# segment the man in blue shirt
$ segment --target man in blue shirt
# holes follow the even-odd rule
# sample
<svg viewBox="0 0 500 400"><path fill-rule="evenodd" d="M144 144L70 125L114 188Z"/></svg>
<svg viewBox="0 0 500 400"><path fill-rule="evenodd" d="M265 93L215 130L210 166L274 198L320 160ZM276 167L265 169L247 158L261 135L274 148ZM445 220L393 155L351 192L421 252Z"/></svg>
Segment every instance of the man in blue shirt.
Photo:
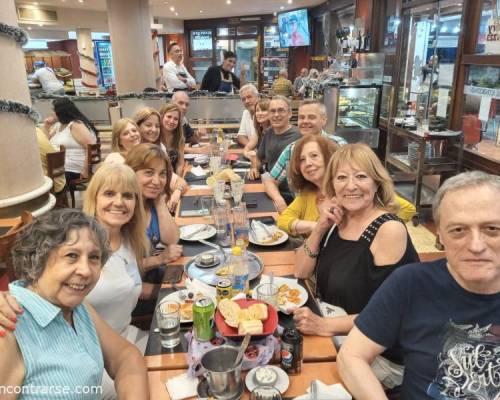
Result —
<svg viewBox="0 0 500 400"><path fill-rule="evenodd" d="M435 195L433 213L439 238L445 249L446 259L404 266L393 273L381 286L355 321L355 326L344 343L337 359L341 377L355 399L383 400L388 399L369 366L378 354L389 348L400 352L405 368L401 396L403 400L500 399L500 201L500 177L477 171L460 174L447 180Z"/></svg>

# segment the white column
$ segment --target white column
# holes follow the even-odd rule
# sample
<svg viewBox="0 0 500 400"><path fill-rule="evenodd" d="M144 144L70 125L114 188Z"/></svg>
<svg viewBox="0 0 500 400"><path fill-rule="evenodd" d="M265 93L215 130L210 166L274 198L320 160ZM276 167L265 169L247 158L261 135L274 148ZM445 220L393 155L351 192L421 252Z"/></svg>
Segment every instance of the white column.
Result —
<svg viewBox="0 0 500 400"><path fill-rule="evenodd" d="M154 71L154 75L156 84L155 86L159 91L161 88L162 73L160 69L159 58L158 35L158 31L153 29L151 35L152 39L153 55Z"/></svg>
<svg viewBox="0 0 500 400"><path fill-rule="evenodd" d="M19 216L23 210L27 210L38 215L52 208L56 200L48 194L52 185L51 180L43 175L38 147L35 135L35 122L25 115L11 112L0 112L0 218L9 218ZM0 33L0 53L4 62L0 62L0 74L2 81L0 88L0 99L13 101L31 106L23 51L20 44L8 36ZM18 27L14 0L0 1L0 21L10 26Z"/></svg>
<svg viewBox="0 0 500 400"><path fill-rule="evenodd" d="M151 36L150 15L148 0L107 0L108 23L110 31L117 92L119 94L130 92L142 92L145 87L156 87Z"/></svg>
<svg viewBox="0 0 500 400"><path fill-rule="evenodd" d="M97 75L93 49L92 45L91 30L86 28L80 28L76 30L77 38L77 44L79 56L80 67L82 75L81 81L85 91L94 92L97 90Z"/></svg>

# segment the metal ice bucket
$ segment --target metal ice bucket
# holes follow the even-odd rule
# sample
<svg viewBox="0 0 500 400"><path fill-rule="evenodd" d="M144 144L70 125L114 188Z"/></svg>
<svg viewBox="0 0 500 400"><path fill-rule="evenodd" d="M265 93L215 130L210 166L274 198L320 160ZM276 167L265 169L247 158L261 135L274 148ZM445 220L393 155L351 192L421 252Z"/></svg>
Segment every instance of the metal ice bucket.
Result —
<svg viewBox="0 0 500 400"><path fill-rule="evenodd" d="M230 346L220 346L209 351L202 356L201 360L201 364L206 370L209 387L213 395L218 399L223 400L227 400L235 398L242 391L241 368L242 361L235 367L233 366L239 350Z"/></svg>

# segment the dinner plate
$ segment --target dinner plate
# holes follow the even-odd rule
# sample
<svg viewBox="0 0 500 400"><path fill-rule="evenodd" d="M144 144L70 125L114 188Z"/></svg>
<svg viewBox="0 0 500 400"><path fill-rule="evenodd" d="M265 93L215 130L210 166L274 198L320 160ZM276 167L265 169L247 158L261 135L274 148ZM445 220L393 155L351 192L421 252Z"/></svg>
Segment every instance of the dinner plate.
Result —
<svg viewBox="0 0 500 400"><path fill-rule="evenodd" d="M180 227L180 239L186 241L197 241L201 239L204 240L213 237L216 233L216 228L211 225L205 224L193 224ZM205 229L192 236L189 236L195 232L203 228Z"/></svg>
<svg viewBox="0 0 500 400"><path fill-rule="evenodd" d="M188 296L189 290L185 289L183 289L169 294L161 299L160 303L164 302L165 301L174 301L180 303L182 308L182 306L188 299L189 301ZM192 318L183 318L181 313L180 323L189 323L193 322ZM205 296L202 292L194 293L193 291L194 295L192 300L192 304L194 304L195 299L198 294ZM180 298L180 293L185 294L186 298L183 302ZM214 299L211 300L214 301Z"/></svg>
<svg viewBox="0 0 500 400"><path fill-rule="evenodd" d="M185 153L184 155L184 159L187 160L193 160L198 157L199 157L199 154L189 153Z"/></svg>
<svg viewBox="0 0 500 400"><path fill-rule="evenodd" d="M250 230L249 235L249 242L256 245L269 247L267 246L275 246L283 243L287 241L289 237L287 233L284 231L280 229L276 228L276 231L282 232L282 236L276 240L271 242L261 242L257 241L253 231Z"/></svg>
<svg viewBox="0 0 500 400"><path fill-rule="evenodd" d="M263 333L258 335L250 335L253 337L262 337L267 336L273 334L276 329L278 322L278 317L276 309L270 305L266 304L268 311L268 318L264 321L262 321L263 325ZM224 318L217 308L214 319L218 330L222 336L232 338L242 338L246 335L241 335L238 333L238 329L227 325ZM243 309L247 308L254 304L262 303L265 304L264 302L257 300L253 300L239 299L234 301Z"/></svg>
<svg viewBox="0 0 500 400"><path fill-rule="evenodd" d="M271 365L266 366L273 369L276 372L278 376L277 380L273 386L280 391L281 394L285 394L283 393L288 389L290 382L289 378L286 372L282 369L278 367ZM251 392L258 386L254 379L254 375L256 371L259 367L256 367L249 371L245 379L245 383L247 387L247 389Z"/></svg>
<svg viewBox="0 0 500 400"><path fill-rule="evenodd" d="M281 288L285 283L291 289L295 289L299 291L299 295L300 301L296 303L286 300L284 304L279 304L278 307L279 311L284 312L282 313L288 314L288 310L294 308L301 307L307 302L308 298L308 293L306 289L298 283L291 282L288 280L282 280L278 277L274 277L273 283ZM257 300L257 287L261 285L259 283L252 291L252 298Z"/></svg>

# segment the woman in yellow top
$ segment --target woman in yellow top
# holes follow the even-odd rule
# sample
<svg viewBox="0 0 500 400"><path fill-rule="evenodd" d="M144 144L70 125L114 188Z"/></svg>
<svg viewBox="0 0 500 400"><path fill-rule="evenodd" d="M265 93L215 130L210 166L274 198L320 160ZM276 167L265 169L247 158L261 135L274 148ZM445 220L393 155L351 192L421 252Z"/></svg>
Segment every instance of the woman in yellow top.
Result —
<svg viewBox="0 0 500 400"><path fill-rule="evenodd" d="M331 157L338 147L332 140L319 135L306 135L295 144L290 163L289 172L289 177L291 184L295 191L299 193L294 200L278 218L278 227L283 230L292 235L307 235L311 232L319 218L319 206L325 199L323 192L323 180L326 166Z"/></svg>
<svg viewBox="0 0 500 400"><path fill-rule="evenodd" d="M319 219L319 206L325 199L323 192L323 178L326 166L337 147L333 141L324 137L314 135L305 137L295 144L290 163L289 176L291 184L295 191L299 193L295 199L278 218L278 227L293 236L309 235ZM416 214L415 205L395 195L395 202L400 206L397 216L406 223Z"/></svg>

